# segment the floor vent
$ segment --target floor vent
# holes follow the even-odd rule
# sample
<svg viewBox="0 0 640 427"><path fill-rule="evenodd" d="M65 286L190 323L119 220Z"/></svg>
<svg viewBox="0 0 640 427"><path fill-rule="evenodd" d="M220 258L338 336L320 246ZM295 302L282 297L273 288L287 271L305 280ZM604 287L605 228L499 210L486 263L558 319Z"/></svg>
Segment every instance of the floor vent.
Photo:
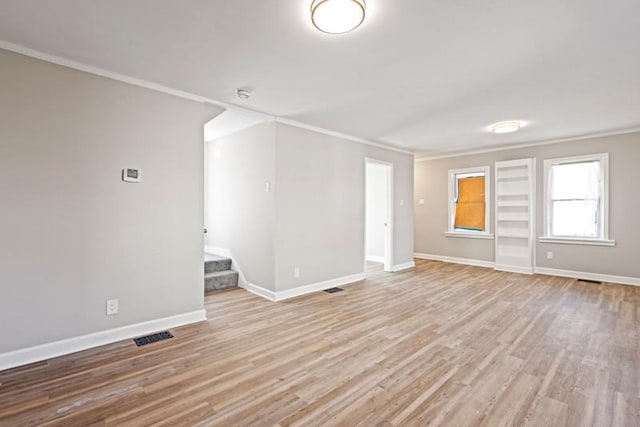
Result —
<svg viewBox="0 0 640 427"><path fill-rule="evenodd" d="M600 281L585 279L578 279L579 282L582 282L592 284L602 284L602 282Z"/></svg>
<svg viewBox="0 0 640 427"><path fill-rule="evenodd" d="M325 292L330 293L334 293L339 292L344 290L343 288L335 287L334 288L326 289Z"/></svg>
<svg viewBox="0 0 640 427"><path fill-rule="evenodd" d="M175 337L168 331L163 331L165 332L161 332L133 339L135 343L138 347L149 344Z"/></svg>

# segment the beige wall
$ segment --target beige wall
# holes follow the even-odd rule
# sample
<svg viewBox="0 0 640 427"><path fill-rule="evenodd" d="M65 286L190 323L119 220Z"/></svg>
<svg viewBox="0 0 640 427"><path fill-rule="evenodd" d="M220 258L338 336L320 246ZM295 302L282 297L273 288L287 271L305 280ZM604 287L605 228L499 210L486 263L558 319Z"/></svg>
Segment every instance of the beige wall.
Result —
<svg viewBox="0 0 640 427"><path fill-rule="evenodd" d="M364 272L365 229L365 157L394 163L395 230L393 263L397 265L412 262L413 250L413 156L274 122L259 125L207 144L208 194L207 226L210 231L206 239L207 245L222 247L231 250L248 282L273 292L278 292ZM271 182L271 193L265 193L265 182ZM215 149L220 149L220 160L213 159ZM294 278L294 268L300 268L300 277Z"/></svg>
<svg viewBox="0 0 640 427"><path fill-rule="evenodd" d="M240 267L247 281L275 292L274 276L275 187L266 192L266 183L274 187L275 175L275 123L263 123L206 144L207 176L206 190L207 210L205 221L208 232L205 236L205 246L211 246L230 250L236 263L236 267Z"/></svg>
<svg viewBox="0 0 640 427"><path fill-rule="evenodd" d="M640 208L640 192L637 187L640 182L640 133L581 140L569 142L428 161L417 161L415 169L415 252L427 254L490 261L494 261L494 241L446 237L443 234L447 227L447 171L451 169L490 165L494 173L494 162L499 161L535 157L537 161L537 207L536 212L537 236L541 235L543 224L543 164L545 159L608 152L610 156L610 238L617 241L616 247L606 247L537 243L537 266L557 269L640 278L640 265L637 261L640 250L640 230L637 213ZM546 259L547 250L554 252L554 260ZM492 231L494 226L495 212L492 199ZM428 202L424 205L417 204L421 198ZM494 194L494 182L492 182L492 194Z"/></svg>
<svg viewBox="0 0 640 427"><path fill-rule="evenodd" d="M73 70L0 50L0 324L4 327L0 353L81 335L203 309L203 124L221 111L204 105ZM136 167L142 170L142 183L134 184L121 182L121 168ZM121 313L112 317L105 316L105 302L111 298L119 298Z"/></svg>
<svg viewBox="0 0 640 427"><path fill-rule="evenodd" d="M411 203L413 192L413 156L282 124L278 124L276 130L276 216L275 270L276 290L280 291L363 272L365 251L365 157L394 163L394 247L392 263L398 265L412 261L413 243L413 207ZM295 278L293 272L296 267L300 268L300 278Z"/></svg>

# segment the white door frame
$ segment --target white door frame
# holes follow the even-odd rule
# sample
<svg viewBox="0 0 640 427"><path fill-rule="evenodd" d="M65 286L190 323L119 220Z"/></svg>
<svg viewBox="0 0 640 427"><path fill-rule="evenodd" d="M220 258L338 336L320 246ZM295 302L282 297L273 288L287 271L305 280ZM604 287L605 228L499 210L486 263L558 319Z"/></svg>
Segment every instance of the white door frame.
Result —
<svg viewBox="0 0 640 427"><path fill-rule="evenodd" d="M388 162L372 158L366 157L365 160L364 174L365 190L364 216L365 220L364 229L364 240L365 246L364 250L365 260L364 262L366 271L366 211L367 203L366 199L367 171L367 164L374 164L386 167L387 173L387 185L388 189L387 196L387 223L385 235L384 254L384 271L389 272L393 272L393 239L394 209L394 202L393 187L394 167L393 163Z"/></svg>

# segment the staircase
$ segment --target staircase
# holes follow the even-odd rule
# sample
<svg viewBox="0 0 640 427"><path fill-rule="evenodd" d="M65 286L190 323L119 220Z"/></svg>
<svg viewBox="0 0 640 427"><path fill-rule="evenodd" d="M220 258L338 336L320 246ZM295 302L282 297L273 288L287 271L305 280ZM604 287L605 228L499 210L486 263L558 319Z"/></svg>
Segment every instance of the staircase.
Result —
<svg viewBox="0 0 640 427"><path fill-rule="evenodd" d="M231 266L232 260L228 258L219 256L214 254L209 254L205 253L204 258L205 266L204 264L205 272L204 278L205 292L208 292L239 287L238 286L238 280L239 274L235 271L231 270Z"/></svg>

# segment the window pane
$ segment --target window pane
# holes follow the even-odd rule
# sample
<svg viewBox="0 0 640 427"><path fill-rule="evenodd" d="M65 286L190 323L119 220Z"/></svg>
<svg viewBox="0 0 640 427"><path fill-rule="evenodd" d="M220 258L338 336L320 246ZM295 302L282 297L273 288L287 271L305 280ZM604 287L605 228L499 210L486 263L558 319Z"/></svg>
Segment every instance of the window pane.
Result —
<svg viewBox="0 0 640 427"><path fill-rule="evenodd" d="M484 174L467 174L463 175L459 174L455 176L457 191L455 205L454 230L475 231L481 232L485 230L485 205L486 201L485 194L485 179Z"/></svg>
<svg viewBox="0 0 640 427"><path fill-rule="evenodd" d="M600 197L599 193L600 187L599 183L601 174L599 161L591 161L591 162L554 165L551 169L551 187L552 191L551 196L552 200L583 199L596 199Z"/></svg>
<svg viewBox="0 0 640 427"><path fill-rule="evenodd" d="M552 236L558 236L587 237L595 238L599 237L599 200L595 199L589 200L565 201L552 201Z"/></svg>

